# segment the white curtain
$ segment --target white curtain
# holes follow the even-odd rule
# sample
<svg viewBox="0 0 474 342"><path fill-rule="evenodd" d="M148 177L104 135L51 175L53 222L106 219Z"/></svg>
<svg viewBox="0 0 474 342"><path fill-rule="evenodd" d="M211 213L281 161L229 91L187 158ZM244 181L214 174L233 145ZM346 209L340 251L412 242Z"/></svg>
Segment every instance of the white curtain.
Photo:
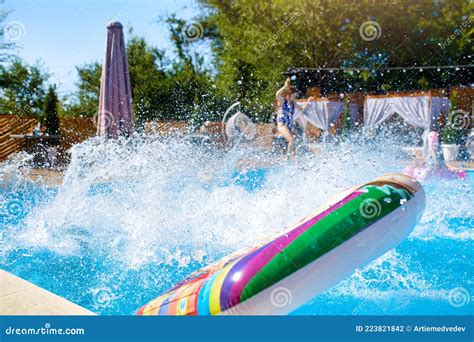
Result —
<svg viewBox="0 0 474 342"><path fill-rule="evenodd" d="M373 128L385 121L394 114L396 113L412 125L428 129L431 123L431 105L429 96L414 96L412 97L396 97L366 98L366 105L364 109L364 116L365 126L368 128Z"/></svg>
<svg viewBox="0 0 474 342"><path fill-rule="evenodd" d="M365 102L364 111L364 124L366 128L370 129L375 127L383 122L389 118L394 113L390 109L390 105L386 99L387 98L366 98Z"/></svg>
<svg viewBox="0 0 474 342"><path fill-rule="evenodd" d="M442 113L446 118L449 114L450 108L450 100L446 97L432 97L431 108L431 117L432 123L431 121L430 129L425 129L423 139L423 152L425 156L429 156L428 137L429 131L434 128L433 122L435 124Z"/></svg>
<svg viewBox="0 0 474 342"><path fill-rule="evenodd" d="M443 111L449 110L449 101L447 98L433 97L426 95L421 96L387 97L367 97L365 101L364 112L364 121L366 128L373 128L385 121L395 113L399 115L410 124L416 127L424 128L423 141L424 146L426 146L426 139L433 123Z"/></svg>
<svg viewBox="0 0 474 342"><path fill-rule="evenodd" d="M323 143L326 143L327 138L331 124L335 123L344 110L344 103L340 101L318 100L320 101L311 101L305 109L303 114L309 122L310 122L316 127L323 131Z"/></svg>

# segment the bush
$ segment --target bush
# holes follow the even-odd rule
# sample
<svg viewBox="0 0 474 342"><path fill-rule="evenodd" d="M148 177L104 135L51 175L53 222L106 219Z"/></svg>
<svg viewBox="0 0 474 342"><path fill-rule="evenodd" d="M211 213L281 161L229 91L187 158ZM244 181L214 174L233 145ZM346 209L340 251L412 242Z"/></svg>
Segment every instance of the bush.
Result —
<svg viewBox="0 0 474 342"><path fill-rule="evenodd" d="M456 91L452 91L450 98L451 110L449 115L445 126L443 131L442 142L446 144L461 144L461 132L459 128L455 124L455 119L457 104L457 95Z"/></svg>
<svg viewBox="0 0 474 342"><path fill-rule="evenodd" d="M45 98L45 107L44 111L45 115L45 120L46 132L48 135L59 136L60 134L60 129L58 111L58 106L59 102L58 97L56 93L55 87L50 86L47 94ZM59 137L56 139L52 139L48 142L52 145L57 145L61 142Z"/></svg>

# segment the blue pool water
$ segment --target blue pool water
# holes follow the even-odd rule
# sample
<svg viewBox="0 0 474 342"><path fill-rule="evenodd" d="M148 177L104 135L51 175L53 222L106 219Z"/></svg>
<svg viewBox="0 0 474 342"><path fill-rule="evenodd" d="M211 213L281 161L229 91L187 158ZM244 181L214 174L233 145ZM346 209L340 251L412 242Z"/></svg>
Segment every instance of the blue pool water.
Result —
<svg viewBox="0 0 474 342"><path fill-rule="evenodd" d="M396 165L371 168L357 175L352 172L338 173L347 159L329 166L322 160L311 161L305 166L284 165L262 169L251 169L244 172L215 170L199 175L200 165L189 165L185 171L179 163L150 177L150 165L143 166L131 160L135 176L130 168L121 174L114 174L112 166L103 172L86 163L78 165L73 163L66 173L63 186L52 188L20 180L2 190L2 268L100 314L113 315L134 314L139 307L156 297L195 270L239 248L251 245L274 228L293 222L341 189L386 172L398 171ZM465 181L430 180L424 184L427 198L427 207L421 222L402 244L303 306L293 314L324 315L449 314L460 315L472 313L474 289L473 272L474 228L474 173ZM116 167L114 158L103 164L112 163Z"/></svg>

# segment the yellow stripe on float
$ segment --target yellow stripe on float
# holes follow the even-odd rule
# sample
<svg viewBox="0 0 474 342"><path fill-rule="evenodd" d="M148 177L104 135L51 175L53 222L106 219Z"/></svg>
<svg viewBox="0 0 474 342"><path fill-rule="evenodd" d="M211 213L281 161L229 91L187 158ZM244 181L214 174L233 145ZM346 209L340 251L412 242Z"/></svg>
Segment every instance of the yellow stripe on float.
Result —
<svg viewBox="0 0 474 342"><path fill-rule="evenodd" d="M225 278L231 269L242 257L236 260L225 267L217 276L212 285L210 293L210 314L213 315L219 314L221 312L220 297L221 291Z"/></svg>

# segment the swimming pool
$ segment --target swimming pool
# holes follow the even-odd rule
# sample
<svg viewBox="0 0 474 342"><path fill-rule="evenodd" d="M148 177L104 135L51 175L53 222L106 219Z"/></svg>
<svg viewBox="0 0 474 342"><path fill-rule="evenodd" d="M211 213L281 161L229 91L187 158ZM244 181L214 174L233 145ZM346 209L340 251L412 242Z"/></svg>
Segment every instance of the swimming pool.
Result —
<svg viewBox="0 0 474 342"><path fill-rule="evenodd" d="M66 172L63 186L51 188L17 179L2 190L2 268L99 314L112 315L134 314L138 308L169 288L195 270L239 248L251 245L273 230L298 220L331 195L349 186L388 172L398 171L402 168L391 151L385 154L369 149L352 150L347 154L343 145L322 158L311 158L293 163L281 163L264 169L258 168L235 172L235 160L243 156L208 157L189 146L165 146L164 142L146 143L133 146L133 154L123 146L105 154L92 145L85 145L74 151L72 163ZM430 181L424 184L427 197L427 206L424 217L411 235L398 247L356 272L350 277L294 312L301 315L360 315L413 314L457 315L470 314L473 308L474 181L472 172L466 181Z"/></svg>

